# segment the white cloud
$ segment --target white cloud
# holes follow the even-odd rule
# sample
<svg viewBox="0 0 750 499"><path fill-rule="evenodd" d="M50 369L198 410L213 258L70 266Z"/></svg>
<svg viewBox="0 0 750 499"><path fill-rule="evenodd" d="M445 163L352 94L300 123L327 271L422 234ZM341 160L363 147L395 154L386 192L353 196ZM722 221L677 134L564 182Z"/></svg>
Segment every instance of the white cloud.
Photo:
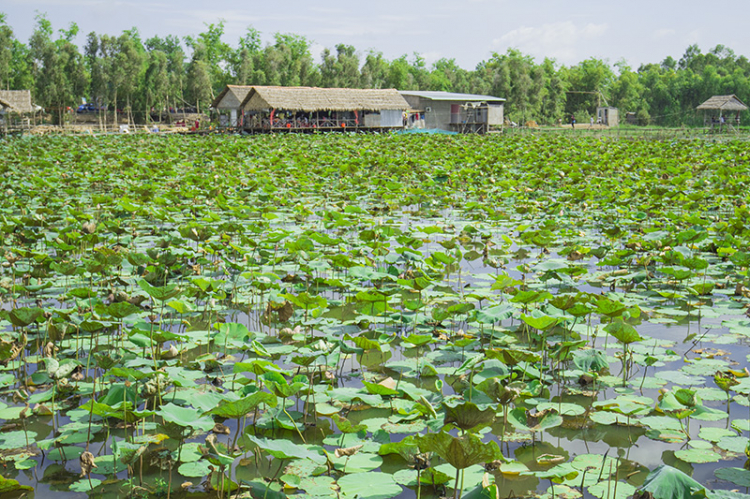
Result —
<svg viewBox="0 0 750 499"><path fill-rule="evenodd" d="M655 31L654 34L655 38L665 38L670 37L676 34L676 30L668 28L663 28Z"/></svg>
<svg viewBox="0 0 750 499"><path fill-rule="evenodd" d="M550 57L564 63L578 60L578 44L583 43L589 44L601 37L608 31L608 23L596 24L590 23L583 26L578 26L571 21L562 21L564 22L549 23L534 27L530 26L524 26L510 31L499 38L494 39L492 43L494 48L501 51L512 47L537 57Z"/></svg>

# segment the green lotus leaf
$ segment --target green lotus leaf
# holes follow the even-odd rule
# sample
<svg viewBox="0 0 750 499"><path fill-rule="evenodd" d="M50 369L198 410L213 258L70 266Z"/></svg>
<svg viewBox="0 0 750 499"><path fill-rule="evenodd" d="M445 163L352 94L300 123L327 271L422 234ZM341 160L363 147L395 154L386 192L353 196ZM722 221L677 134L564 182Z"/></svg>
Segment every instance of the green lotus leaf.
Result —
<svg viewBox="0 0 750 499"><path fill-rule="evenodd" d="M389 499L397 496L402 492L402 488L397 484L392 475L380 472L363 472L344 475L338 479L337 484L341 492L341 496L345 498L360 499Z"/></svg>
<svg viewBox="0 0 750 499"><path fill-rule="evenodd" d="M247 436L248 439L254 443L261 449L267 452L273 456L280 459L308 459L319 463L325 461L325 456L322 455L319 448L303 445L299 445L287 440L260 438L252 436Z"/></svg>
<svg viewBox="0 0 750 499"><path fill-rule="evenodd" d="M453 424L463 430L472 430L480 426L486 426L492 424L495 419L495 410L491 408L481 410L476 404L469 402L464 403L453 406L443 402L443 408L445 412L444 424Z"/></svg>
<svg viewBox="0 0 750 499"><path fill-rule="evenodd" d="M203 412L197 409L177 406L171 402L160 407L155 413L161 417L166 421L183 427L206 432L213 428L214 423L211 418L203 416Z"/></svg>
<svg viewBox="0 0 750 499"><path fill-rule="evenodd" d="M179 466L178 471L182 476L198 478L207 476L210 472L211 464L206 460L199 460L195 461L189 462L184 463Z"/></svg>
<svg viewBox="0 0 750 499"><path fill-rule="evenodd" d="M653 495L654 499L698 499L702 491L705 495L705 487L681 471L667 465L661 465L650 472L643 484L638 490L649 492Z"/></svg>
<svg viewBox="0 0 750 499"><path fill-rule="evenodd" d="M416 439L422 452L433 452L457 469L463 469L476 464L490 462L497 460L505 460L496 442L492 441L484 445L476 435L468 433L461 437L455 437L443 432L424 435Z"/></svg>
<svg viewBox="0 0 750 499"><path fill-rule="evenodd" d="M204 415L209 414L215 415L222 418L233 419L238 419L248 414L256 409L262 404L266 404L271 407L276 407L278 400L275 395L265 392L256 392L246 397L236 400L231 401L225 399L220 401L216 407L204 413Z"/></svg>
<svg viewBox="0 0 750 499"><path fill-rule="evenodd" d="M721 461L721 455L709 449L683 449L681 450L675 451L675 456L681 460L690 463L711 463Z"/></svg>
<svg viewBox="0 0 750 499"><path fill-rule="evenodd" d="M750 471L742 468L731 467L727 468L720 468L714 471L716 477L721 480L725 480L741 487L750 487Z"/></svg>

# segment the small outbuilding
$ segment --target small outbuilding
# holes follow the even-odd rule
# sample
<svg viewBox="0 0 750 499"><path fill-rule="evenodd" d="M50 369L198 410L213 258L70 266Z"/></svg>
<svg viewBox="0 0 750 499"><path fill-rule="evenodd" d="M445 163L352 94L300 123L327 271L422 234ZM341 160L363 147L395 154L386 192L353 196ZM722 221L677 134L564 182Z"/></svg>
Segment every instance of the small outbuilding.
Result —
<svg viewBox="0 0 750 499"><path fill-rule="evenodd" d="M619 115L618 108L612 107L601 107L597 107L596 115L597 117L597 124L604 125L610 127L617 127L619 124Z"/></svg>
<svg viewBox="0 0 750 499"><path fill-rule="evenodd" d="M39 108L33 105L32 103L30 90L0 90L0 123L5 131L10 127L14 127L18 126L27 127L30 125L29 115L33 115ZM11 117L13 117L14 124L11 121Z"/></svg>
<svg viewBox="0 0 750 499"><path fill-rule="evenodd" d="M503 123L505 99L493 96L436 91L399 91L412 108L409 120L408 126L415 128L438 129L466 133L486 133L493 127L501 127Z"/></svg>
<svg viewBox="0 0 750 499"><path fill-rule="evenodd" d="M7 112L18 114L33 114L37 109L32 103L30 90L0 90L0 101L5 103L3 106Z"/></svg>
<svg viewBox="0 0 750 499"><path fill-rule="evenodd" d="M740 113L749 107L733 94L729 95L714 96L710 98L697 107L697 110L704 110L704 125L712 129L716 127L720 130L726 128L731 130L740 125Z"/></svg>
<svg viewBox="0 0 750 499"><path fill-rule="evenodd" d="M241 126L241 105L247 95L254 87L245 85L227 85L222 91L214 100L211 107L220 113L220 118L221 126L236 127ZM229 110L229 115L221 114Z"/></svg>
<svg viewBox="0 0 750 499"><path fill-rule="evenodd" d="M254 86L249 92L242 103L245 130L250 132L335 130L342 131L382 131L404 128L404 113L410 106L395 89L358 89L334 88Z"/></svg>

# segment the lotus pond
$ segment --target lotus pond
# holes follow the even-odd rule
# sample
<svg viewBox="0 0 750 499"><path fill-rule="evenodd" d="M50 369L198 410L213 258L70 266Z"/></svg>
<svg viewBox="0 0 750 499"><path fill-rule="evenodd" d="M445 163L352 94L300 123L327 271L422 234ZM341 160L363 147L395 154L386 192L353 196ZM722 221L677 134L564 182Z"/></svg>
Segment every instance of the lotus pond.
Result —
<svg viewBox="0 0 750 499"><path fill-rule="evenodd" d="M3 497L63 497L466 498L545 497L623 499L642 489L661 499L669 489L680 499L700 493L719 498L741 498L750 484L745 455L750 431L749 335L750 268L750 144L741 142L599 140L567 137L323 136L229 137L129 136L24 138L0 143L1 330L0 335L0 488Z"/></svg>

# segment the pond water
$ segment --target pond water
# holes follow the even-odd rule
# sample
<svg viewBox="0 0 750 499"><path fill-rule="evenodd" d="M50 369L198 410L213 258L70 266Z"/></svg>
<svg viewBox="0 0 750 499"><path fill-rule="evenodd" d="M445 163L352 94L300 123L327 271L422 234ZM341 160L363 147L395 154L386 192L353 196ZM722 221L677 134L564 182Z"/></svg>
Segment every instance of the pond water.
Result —
<svg viewBox="0 0 750 499"><path fill-rule="evenodd" d="M663 143L581 138L305 137L114 138L109 137L33 139L0 144L8 162L3 171L2 248L0 363L0 489L10 497L361 497L629 497L660 464L673 467L711 490L750 486L745 455L750 428L749 249L746 160L730 173L707 158L746 158L747 144Z"/></svg>

